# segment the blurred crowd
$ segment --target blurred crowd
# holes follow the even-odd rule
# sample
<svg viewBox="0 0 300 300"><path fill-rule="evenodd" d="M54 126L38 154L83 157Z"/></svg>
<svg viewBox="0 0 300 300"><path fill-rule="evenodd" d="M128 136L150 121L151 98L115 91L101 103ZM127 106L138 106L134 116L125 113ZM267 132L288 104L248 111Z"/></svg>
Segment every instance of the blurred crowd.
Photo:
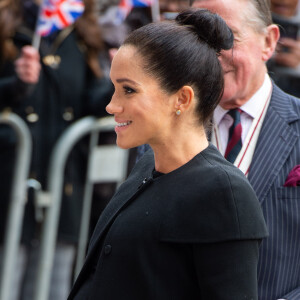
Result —
<svg viewBox="0 0 300 300"><path fill-rule="evenodd" d="M33 48L32 43L39 12L39 1L23 0L9 0L1 3L0 21L1 25L0 34L0 87L1 111L11 111L20 116L26 123L30 131L32 139L32 152L29 178L35 180L41 184L42 189L46 189L50 155L56 142L63 131L76 121L85 116L90 115L102 116L106 114L105 107L110 99L113 91L111 83L105 73L107 50L101 34L101 30L98 24L98 17L95 13L93 1L89 0L85 1L85 10L81 17L76 20L74 24L56 31L41 39L39 49ZM62 245L63 261L69 261L69 266L73 265L74 247L78 235L80 214L82 203L82 190L85 177L86 159L85 140L74 148L68 160L65 171L62 208L59 229L59 241ZM40 234L40 224L35 218L34 195L33 191L29 189L23 224L22 243L25 250L23 262L19 272L25 274L24 279L20 283L20 289L14 289L20 292L22 299L32 299L35 270L29 267L36 265L36 256ZM10 126L0 125L0 156L1 168L0 181L1 199L1 212L0 237L3 242L9 201L11 190L16 150L18 143L15 133ZM51 298L58 299L66 296L67 291L59 290ZM64 276L71 277L71 270Z"/></svg>
<svg viewBox="0 0 300 300"><path fill-rule="evenodd" d="M300 97L300 87L299 83L300 77L300 30L299 32L300 24L300 7L297 0L289 0L285 1L277 0L271 0L271 7L273 18L273 22L279 25L281 38L280 39L273 59L269 61L268 68L271 76L277 85L283 89L287 93Z"/></svg>

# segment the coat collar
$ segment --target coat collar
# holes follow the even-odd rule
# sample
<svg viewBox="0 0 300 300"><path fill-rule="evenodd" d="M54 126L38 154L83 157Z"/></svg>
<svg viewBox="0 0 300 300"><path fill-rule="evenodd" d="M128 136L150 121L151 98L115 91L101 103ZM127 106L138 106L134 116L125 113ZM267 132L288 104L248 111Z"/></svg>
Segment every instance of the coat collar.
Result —
<svg viewBox="0 0 300 300"><path fill-rule="evenodd" d="M152 171L154 168L154 158L152 149L149 149L139 161L131 172L134 175L129 176L125 183L121 185L117 192L107 206L101 215L96 226L90 241L89 248L85 262L72 290L68 299L73 299L78 289L85 280L86 276L89 272L90 266L94 261L94 256L99 250L99 246L102 240L103 235L114 220L120 210L130 203L153 181L152 175Z"/></svg>
<svg viewBox="0 0 300 300"><path fill-rule="evenodd" d="M299 117L293 108L292 103L292 97L285 93L273 84L273 90L270 103L259 137L251 165L248 177L249 181L255 190L260 202L263 202L275 179L282 168L290 153L299 138L298 134L291 125L294 122L299 120Z"/></svg>

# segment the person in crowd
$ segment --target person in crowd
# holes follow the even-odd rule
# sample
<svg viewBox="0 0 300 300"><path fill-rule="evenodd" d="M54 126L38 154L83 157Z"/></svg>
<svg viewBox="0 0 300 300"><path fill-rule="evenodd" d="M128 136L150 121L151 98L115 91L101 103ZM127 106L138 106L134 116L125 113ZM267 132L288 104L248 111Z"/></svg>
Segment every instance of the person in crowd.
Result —
<svg viewBox="0 0 300 300"><path fill-rule="evenodd" d="M298 0L287 0L285 1L271 0L271 7L273 22L279 25L281 36L273 57L269 60L268 65L269 73L276 84L286 92L295 96L300 97L300 13L298 5Z"/></svg>
<svg viewBox="0 0 300 300"><path fill-rule="evenodd" d="M0 79L1 111L9 110L21 116L26 122L32 135L33 147L30 172L30 178L39 181L43 190L47 188L49 162L52 149L62 132L75 121L86 115L107 116L105 108L112 96L113 88L109 79L104 77L99 58L99 54L106 50L103 43L97 17L94 12L94 0L85 0L85 12L74 24L41 39L39 52L31 46L33 34L39 9L39 2L31 0L11 0L1 11L1 33L1 52ZM82 191L85 179L86 151L86 144L83 140L72 152L66 166L61 215L58 234L59 244L54 269L58 272L62 271L61 276L57 273L53 278L59 278L51 292L50 299L65 299L70 288L73 259L79 231L82 202ZM0 131L1 191L1 233L3 237L14 161L14 153L17 142L12 129L1 125ZM23 299L33 299L31 286L35 281L34 274L37 244L40 233L40 224L36 222L33 198L30 192L25 214L22 241L28 250L28 266L26 272L25 280L21 293ZM62 283L68 281L68 286Z"/></svg>
<svg viewBox="0 0 300 300"><path fill-rule="evenodd" d="M12 39L14 34L15 28L19 26L22 18L17 1L3 1L0 7L0 100L0 108L2 112L5 108L9 109L30 91L30 86L38 82L41 66L39 52L30 46L24 46L22 50L20 48L20 55L17 61L18 51L17 46ZM10 184L13 172L13 160L11 159L14 155L15 145L16 142L13 133L9 127L5 125L1 125L0 130L1 158L1 184L0 182L1 197L0 206L1 204L0 215L1 228L0 232L1 240L3 240L4 230L8 204L8 200L10 196Z"/></svg>
<svg viewBox="0 0 300 300"><path fill-rule="evenodd" d="M24 46L22 50L17 48L12 39L15 28L21 24L21 16L17 1L7 0L0 2L0 109L2 113L6 109L11 111L11 106L17 103L23 97L29 94L31 89L38 81L41 68L39 52L31 46ZM8 209L11 197L12 187L12 180L14 173L14 162L16 142L15 132L8 125L0 124L0 161L1 165L0 172L0 192L1 196L0 201L0 264L3 263L2 248L4 237L4 233L7 232L6 227L6 222L8 214ZM18 253L18 257L15 259L17 272L14 273L13 284L14 288L11 289L9 300L19 300L20 288L24 272L24 266L26 259L26 255L22 246Z"/></svg>
<svg viewBox="0 0 300 300"><path fill-rule="evenodd" d="M106 109L116 120L117 145L126 149L149 143L153 150L146 153L137 163L128 178L118 190L101 215L90 242L85 263L73 287L68 299L109 299L113 300L126 299L213 299L257 299L257 271L258 250L260 242L267 234L262 212L254 192L243 173L222 157L215 147L208 142L205 132L210 123L211 116L222 95L224 83L222 69L218 57L222 51L229 50L233 44L233 34L221 17L206 10L190 10L178 14L176 21L155 22L140 28L129 35L114 57L111 69L111 78L115 88L113 97Z"/></svg>
<svg viewBox="0 0 300 300"><path fill-rule="evenodd" d="M221 15L234 33L235 39L233 50L222 51L219 58L224 70L225 84L224 92L219 105L214 112L213 121L214 125L211 139L220 151L224 155L247 175L249 181L256 193L261 205L270 235L261 243L258 267L258 299L263 300L272 300L279 299L296 300L300 299L300 279L299 275L300 255L300 236L297 230L300 225L300 211L299 207L300 191L299 185L300 181L300 100L285 93L273 83L267 73L266 63L273 55L279 36L279 28L272 23L269 1L265 0L193 0L193 7L202 9L206 8Z"/></svg>
<svg viewBox="0 0 300 300"><path fill-rule="evenodd" d="M30 46L27 46L23 48L15 65L11 63L16 60L18 54L17 47L12 40L14 33L16 27L20 26L22 18L20 10L17 1L4 1L0 7L0 68L1 73L0 92L1 101L0 106L1 110L7 105L9 104L9 99L11 98L16 102L19 98L24 97L24 93L26 93L29 86L38 82L41 67L39 54L37 50Z"/></svg>
<svg viewBox="0 0 300 300"><path fill-rule="evenodd" d="M161 17L162 20L169 19L174 19L178 13L188 8L189 8L189 0L159 0L159 4Z"/></svg>

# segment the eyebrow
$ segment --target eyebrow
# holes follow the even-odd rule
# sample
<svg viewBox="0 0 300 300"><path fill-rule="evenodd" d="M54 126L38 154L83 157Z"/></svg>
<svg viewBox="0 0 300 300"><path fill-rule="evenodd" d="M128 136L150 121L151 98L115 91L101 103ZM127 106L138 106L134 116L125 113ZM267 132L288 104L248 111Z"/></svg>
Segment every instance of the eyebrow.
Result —
<svg viewBox="0 0 300 300"><path fill-rule="evenodd" d="M121 83L128 82L135 85L137 85L139 84L134 81L126 78L118 78L120 79L116 79L116 80L117 83Z"/></svg>

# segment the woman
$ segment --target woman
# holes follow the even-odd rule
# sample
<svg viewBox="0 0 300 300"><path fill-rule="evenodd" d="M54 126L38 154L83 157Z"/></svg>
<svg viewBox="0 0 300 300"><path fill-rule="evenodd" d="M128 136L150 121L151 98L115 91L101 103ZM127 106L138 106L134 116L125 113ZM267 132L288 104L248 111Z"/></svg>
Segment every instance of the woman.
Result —
<svg viewBox="0 0 300 300"><path fill-rule="evenodd" d="M111 78L116 90L107 109L116 119L117 144L122 148L129 148L148 143L152 148L139 161L124 184L120 187L100 217L90 243L86 261L68 299L104 299L108 300L127 299L167 299L178 300L195 299L226 300L257 299L256 269L258 256L258 249L261 239L267 235L266 228L256 196L242 173L224 159L214 147L208 143L205 132L209 125L211 116L222 94L223 88L223 75L218 59L220 51L230 49L233 43L233 34L220 17L206 10L190 10L179 14L175 21L150 24L135 31L126 39L114 58L111 70Z"/></svg>

